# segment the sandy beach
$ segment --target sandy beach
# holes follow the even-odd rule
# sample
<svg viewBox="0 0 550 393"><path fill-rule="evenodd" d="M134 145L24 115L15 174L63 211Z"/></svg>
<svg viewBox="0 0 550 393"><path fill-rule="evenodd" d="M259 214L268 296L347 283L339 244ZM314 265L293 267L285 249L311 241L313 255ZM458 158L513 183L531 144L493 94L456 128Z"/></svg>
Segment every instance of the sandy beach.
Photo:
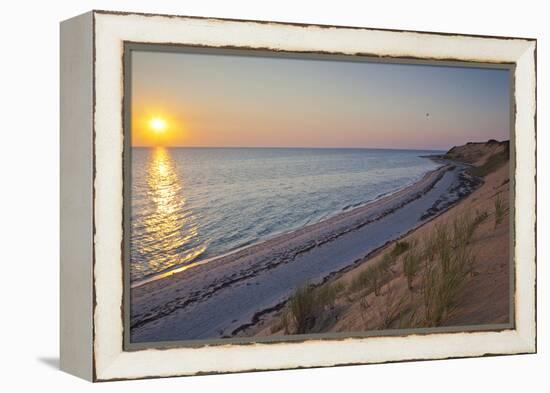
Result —
<svg viewBox="0 0 550 393"><path fill-rule="evenodd" d="M359 269L382 248L391 246L391 242L406 235L416 228L423 228L437 216L450 208L480 187L482 180L468 173L471 162L459 163L456 157L438 158L441 167L428 173L419 181L396 192L360 206L342 212L330 218L288 233L277 235L263 242L243 248L184 270L172 272L134 286L131 291L131 337L133 342L203 339L285 333L274 329L286 302L298 287L308 284L332 283ZM348 325L332 325L329 330L347 330Z"/></svg>
<svg viewBox="0 0 550 393"><path fill-rule="evenodd" d="M510 271L509 178L508 147L506 143L489 142L485 144L470 144L450 151L446 157L472 164L471 172L476 173L483 178L483 185L455 205L399 239L386 245L349 268L333 275L321 285L296 292L286 306L263 315L239 334L243 336L265 336L328 332L358 332L388 329L404 329L448 326L505 325L511 322L510 293ZM441 253L428 254L430 241L446 230L452 252L450 256L461 269L448 280L443 273L437 274L442 258ZM310 307L296 318L296 310L290 306L298 300ZM460 245L454 241L466 227L468 234ZM318 304L303 302L311 297L319 299ZM415 255L418 263L414 270L409 266ZM436 303L435 298L443 298L444 302Z"/></svg>

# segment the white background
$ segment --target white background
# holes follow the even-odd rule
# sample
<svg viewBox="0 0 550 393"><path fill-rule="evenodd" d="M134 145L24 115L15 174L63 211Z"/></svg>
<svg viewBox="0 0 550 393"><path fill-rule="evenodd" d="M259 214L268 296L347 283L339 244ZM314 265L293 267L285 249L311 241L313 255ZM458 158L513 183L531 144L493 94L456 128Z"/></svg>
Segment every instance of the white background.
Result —
<svg viewBox="0 0 550 393"><path fill-rule="evenodd" d="M545 132L545 116L548 112L548 78L544 71L550 67L548 13L542 1L424 1L420 0L400 1L300 1L188 0L179 2L166 0L132 1L20 1L4 2L0 17L1 45L0 66L0 338L0 391L9 392L25 388L70 391L149 391L154 390L195 392L226 391L255 392L334 391L433 392L549 391L550 342L544 332L548 330L548 294L545 262L550 255L543 239L550 239L548 201L548 136ZM59 22L91 9L100 9L312 23L493 35L534 37L538 39L538 331L539 355L530 355L301 370L186 378L107 383L93 385L58 371L58 354L59 158L59 60Z"/></svg>

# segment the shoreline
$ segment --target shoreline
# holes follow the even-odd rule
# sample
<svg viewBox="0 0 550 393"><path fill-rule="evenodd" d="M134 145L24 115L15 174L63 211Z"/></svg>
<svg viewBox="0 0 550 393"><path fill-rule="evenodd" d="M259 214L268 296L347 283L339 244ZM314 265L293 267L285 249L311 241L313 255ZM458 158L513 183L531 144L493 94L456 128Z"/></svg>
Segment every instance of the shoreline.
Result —
<svg viewBox="0 0 550 393"><path fill-rule="evenodd" d="M295 287L294 282L322 282L330 275L354 265L357 260L412 230L457 202L474 190L480 184L463 178L466 167L445 161L446 164L427 173L418 181L391 194L335 215L327 219L243 248L201 264L183 274L177 272L156 280L145 283L132 289L132 310L131 323L132 341L173 340L222 337L251 322L259 312L273 307L288 298L289 291ZM249 296L259 296L254 303L250 304ZM217 316L209 318L205 317L209 313ZM216 315L225 311L226 317ZM189 322L191 315L197 320ZM255 290L247 288L254 285Z"/></svg>
<svg viewBox="0 0 550 393"><path fill-rule="evenodd" d="M250 243L242 245L219 254L205 259L191 262L184 265L177 265L158 272L131 283L131 288L137 288L146 284L167 278L173 275L193 268L202 265L217 261L218 259L230 257L249 248L256 247L261 247L272 241L276 242L277 238L289 237L302 232L307 232L309 228L319 225L323 225L328 221L347 213L354 213L357 209L361 209L376 203L381 202L385 199L399 193L406 192L409 188L414 187L428 177L440 171L446 166L450 166L457 163L451 163L451 160L447 160L438 155L432 155L428 156L419 156L440 163L439 167L430 170L420 175L418 179L394 190L380 194L373 199L347 206L341 209L328 214L327 216L319 220L288 230L273 233Z"/></svg>

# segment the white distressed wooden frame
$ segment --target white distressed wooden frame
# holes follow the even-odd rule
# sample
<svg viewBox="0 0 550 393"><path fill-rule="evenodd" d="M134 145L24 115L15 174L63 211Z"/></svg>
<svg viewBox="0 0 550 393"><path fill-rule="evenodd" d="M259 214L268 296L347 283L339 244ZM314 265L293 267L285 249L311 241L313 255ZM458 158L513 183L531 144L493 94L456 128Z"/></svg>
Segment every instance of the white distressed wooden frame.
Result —
<svg viewBox="0 0 550 393"><path fill-rule="evenodd" d="M335 27L136 14L128 14L94 11L61 23L61 369L92 381L305 367L504 354L532 353L536 351L536 253L535 242L536 218L536 40ZM123 282L122 244L123 200L123 42L168 43L220 47L236 47L305 52L322 52L355 55L360 54L391 57L515 63L515 117L516 181L515 206L515 329L496 332L437 333L399 337L376 337L335 340L311 340L301 343L283 343L205 346L198 348L149 349L127 352L123 351L123 318L122 314Z"/></svg>

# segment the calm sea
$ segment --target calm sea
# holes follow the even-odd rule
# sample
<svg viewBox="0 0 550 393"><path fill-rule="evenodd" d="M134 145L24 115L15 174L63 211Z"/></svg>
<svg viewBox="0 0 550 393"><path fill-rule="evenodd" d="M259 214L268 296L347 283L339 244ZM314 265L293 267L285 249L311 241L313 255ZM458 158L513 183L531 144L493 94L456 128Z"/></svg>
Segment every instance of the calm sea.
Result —
<svg viewBox="0 0 550 393"><path fill-rule="evenodd" d="M362 204L399 189L419 179L428 171L437 168L437 164L421 155L439 153L435 151L367 149L236 148L132 148L131 280L138 281L163 271L223 254L229 251L331 216L346 209Z"/></svg>

